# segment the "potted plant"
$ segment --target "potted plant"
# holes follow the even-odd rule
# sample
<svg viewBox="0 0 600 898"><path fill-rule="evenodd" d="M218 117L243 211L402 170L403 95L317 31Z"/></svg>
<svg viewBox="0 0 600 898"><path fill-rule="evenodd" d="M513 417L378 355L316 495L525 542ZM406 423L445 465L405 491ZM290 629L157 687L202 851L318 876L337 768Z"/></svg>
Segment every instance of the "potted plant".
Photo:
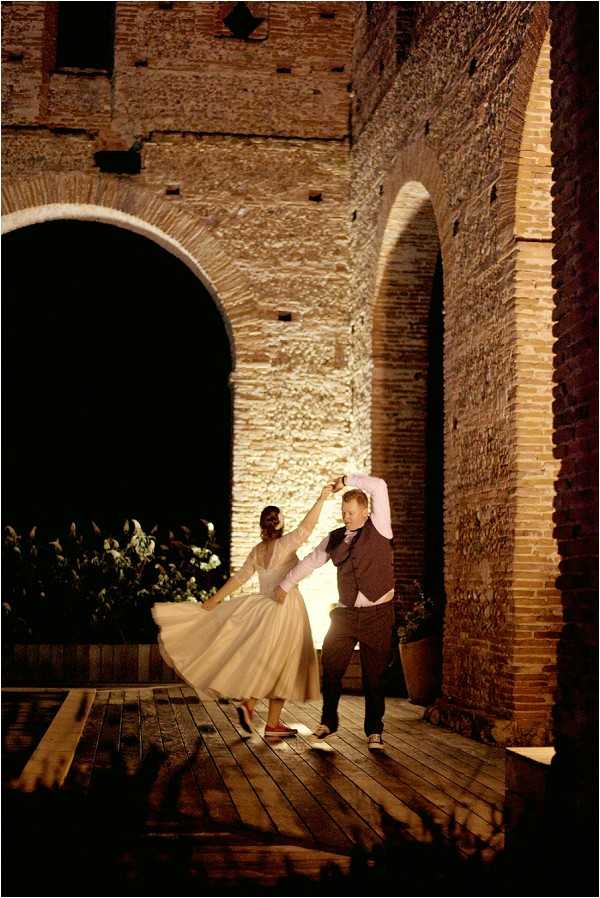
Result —
<svg viewBox="0 0 600 898"><path fill-rule="evenodd" d="M440 653L441 609L431 596L426 595L420 582L414 581L417 592L417 598L404 608L400 608L396 614L396 633L398 638L401 663L410 703L422 705L430 704L439 692L440 676Z"/></svg>

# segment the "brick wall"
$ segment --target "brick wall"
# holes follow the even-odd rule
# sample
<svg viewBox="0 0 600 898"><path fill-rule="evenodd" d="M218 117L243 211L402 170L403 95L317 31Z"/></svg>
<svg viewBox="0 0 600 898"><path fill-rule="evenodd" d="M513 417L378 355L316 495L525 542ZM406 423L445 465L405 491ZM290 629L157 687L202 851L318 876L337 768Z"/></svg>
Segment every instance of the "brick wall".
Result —
<svg viewBox="0 0 600 898"><path fill-rule="evenodd" d="M102 220L139 231L175 252L202 277L222 310L231 335L236 363L233 375L234 427L232 521L232 564L237 567L258 538L258 513L265 503L281 504L293 526L312 504L325 477L355 467L348 436L351 404L347 354L348 227L350 74L355 3L248 4L256 16L265 18L258 40L235 40L222 23L233 3L117 3L114 71L55 71L56 3L30 3L3 6L3 165L6 213L29 209L27 217L13 217L11 227L51 217L83 217L93 212ZM319 637L326 626L329 603L335 596L335 579L329 567L315 574L304 590ZM100 150L127 151L135 144L142 164L139 175L100 173L94 155ZM314 540L337 524L339 502L330 503ZM279 312L291 313L291 321L279 321Z"/></svg>
<svg viewBox="0 0 600 898"><path fill-rule="evenodd" d="M437 249L441 248L444 278L444 543L446 600L443 694L430 717L488 740L538 743L549 739L561 608L554 584L558 559L552 533L554 460L552 454L552 303L550 231L550 106L546 4L424 4L411 24L409 56L398 56L396 76L384 94L373 76L378 52L384 61L399 24L389 11L379 10L376 27L368 25L364 8L357 19L353 109L352 208L356 213L351 229L353 325L358 338L353 348L353 424L358 455L372 461L374 473L385 473L391 482L400 580L423 575L424 444L424 386L428 365L425 325ZM372 40L359 41L371 26ZM365 122L364 103L373 110Z"/></svg>
<svg viewBox="0 0 600 898"><path fill-rule="evenodd" d="M331 470L371 469L391 483L399 585L423 574L426 386L429 363L426 327L436 256L441 251L444 284L444 542L446 606L443 693L430 717L488 740L537 743L550 739L557 666L563 701L555 715L557 732L576 735L591 706L579 697L571 714L576 681L592 682L592 561L595 544L595 370L594 244L590 120L581 108L591 62L580 4L556 4L549 38L547 3L308 3L248 4L263 21L254 41L228 37L222 21L231 3L117 4L115 74L54 72L53 49L56 7L49 3L5 4L3 62L5 202L14 226L32 219L20 211L36 207L42 215L100 214L117 225L133 227L171 248L205 280L228 321L235 349L232 557L237 566L254 541L256 510L269 501L283 504L289 521L296 521ZM128 150L135 141L142 161L140 175L99 174L94 155L99 149ZM325 610L335 587L325 567L304 590L315 609ZM332 506L316 537L336 521ZM550 157L550 94L553 144Z"/></svg>

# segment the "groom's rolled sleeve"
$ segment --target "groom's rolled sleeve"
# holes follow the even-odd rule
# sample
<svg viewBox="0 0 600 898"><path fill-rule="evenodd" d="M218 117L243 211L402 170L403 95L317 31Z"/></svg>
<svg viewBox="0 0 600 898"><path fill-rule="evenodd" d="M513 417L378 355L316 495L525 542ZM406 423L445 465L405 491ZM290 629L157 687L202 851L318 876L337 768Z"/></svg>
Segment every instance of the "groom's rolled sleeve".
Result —
<svg viewBox="0 0 600 898"><path fill-rule="evenodd" d="M346 486L357 487L370 495L372 508L371 519L377 530L387 539L393 539L393 534L391 524L391 513L387 483L381 478L359 474L353 474L345 478Z"/></svg>
<svg viewBox="0 0 600 898"><path fill-rule="evenodd" d="M279 585L282 590L287 593L294 586L317 568L325 564L329 559L329 555L326 550L329 537L325 537L323 541L310 553L301 561L291 569Z"/></svg>

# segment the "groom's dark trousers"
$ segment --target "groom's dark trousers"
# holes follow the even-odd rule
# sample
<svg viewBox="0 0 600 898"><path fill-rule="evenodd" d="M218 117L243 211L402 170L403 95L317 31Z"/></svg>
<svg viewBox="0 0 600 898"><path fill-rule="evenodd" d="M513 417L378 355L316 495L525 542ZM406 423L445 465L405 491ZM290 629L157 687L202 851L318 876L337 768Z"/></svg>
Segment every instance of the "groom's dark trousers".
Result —
<svg viewBox="0 0 600 898"><path fill-rule="evenodd" d="M365 698L365 717L364 728L366 735L383 732L383 719L385 707L384 691L382 684L383 674L391 659L392 645L393 607L390 601L379 605L358 608L338 606L332 610L330 627L324 641L321 654L323 705L321 722L333 731L338 729L338 705L341 693L342 679L351 659L355 644L359 642L363 687Z"/></svg>

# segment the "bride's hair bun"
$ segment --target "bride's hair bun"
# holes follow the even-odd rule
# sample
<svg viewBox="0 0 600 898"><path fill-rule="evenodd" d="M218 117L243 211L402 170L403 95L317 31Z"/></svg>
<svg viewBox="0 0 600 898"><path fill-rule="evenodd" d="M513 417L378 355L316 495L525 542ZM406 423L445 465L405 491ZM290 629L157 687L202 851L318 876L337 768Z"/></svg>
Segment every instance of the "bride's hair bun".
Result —
<svg viewBox="0 0 600 898"><path fill-rule="evenodd" d="M260 516L261 539L266 540L270 540L280 538L283 533L283 525L282 516L279 508L275 506L266 506L263 510Z"/></svg>

